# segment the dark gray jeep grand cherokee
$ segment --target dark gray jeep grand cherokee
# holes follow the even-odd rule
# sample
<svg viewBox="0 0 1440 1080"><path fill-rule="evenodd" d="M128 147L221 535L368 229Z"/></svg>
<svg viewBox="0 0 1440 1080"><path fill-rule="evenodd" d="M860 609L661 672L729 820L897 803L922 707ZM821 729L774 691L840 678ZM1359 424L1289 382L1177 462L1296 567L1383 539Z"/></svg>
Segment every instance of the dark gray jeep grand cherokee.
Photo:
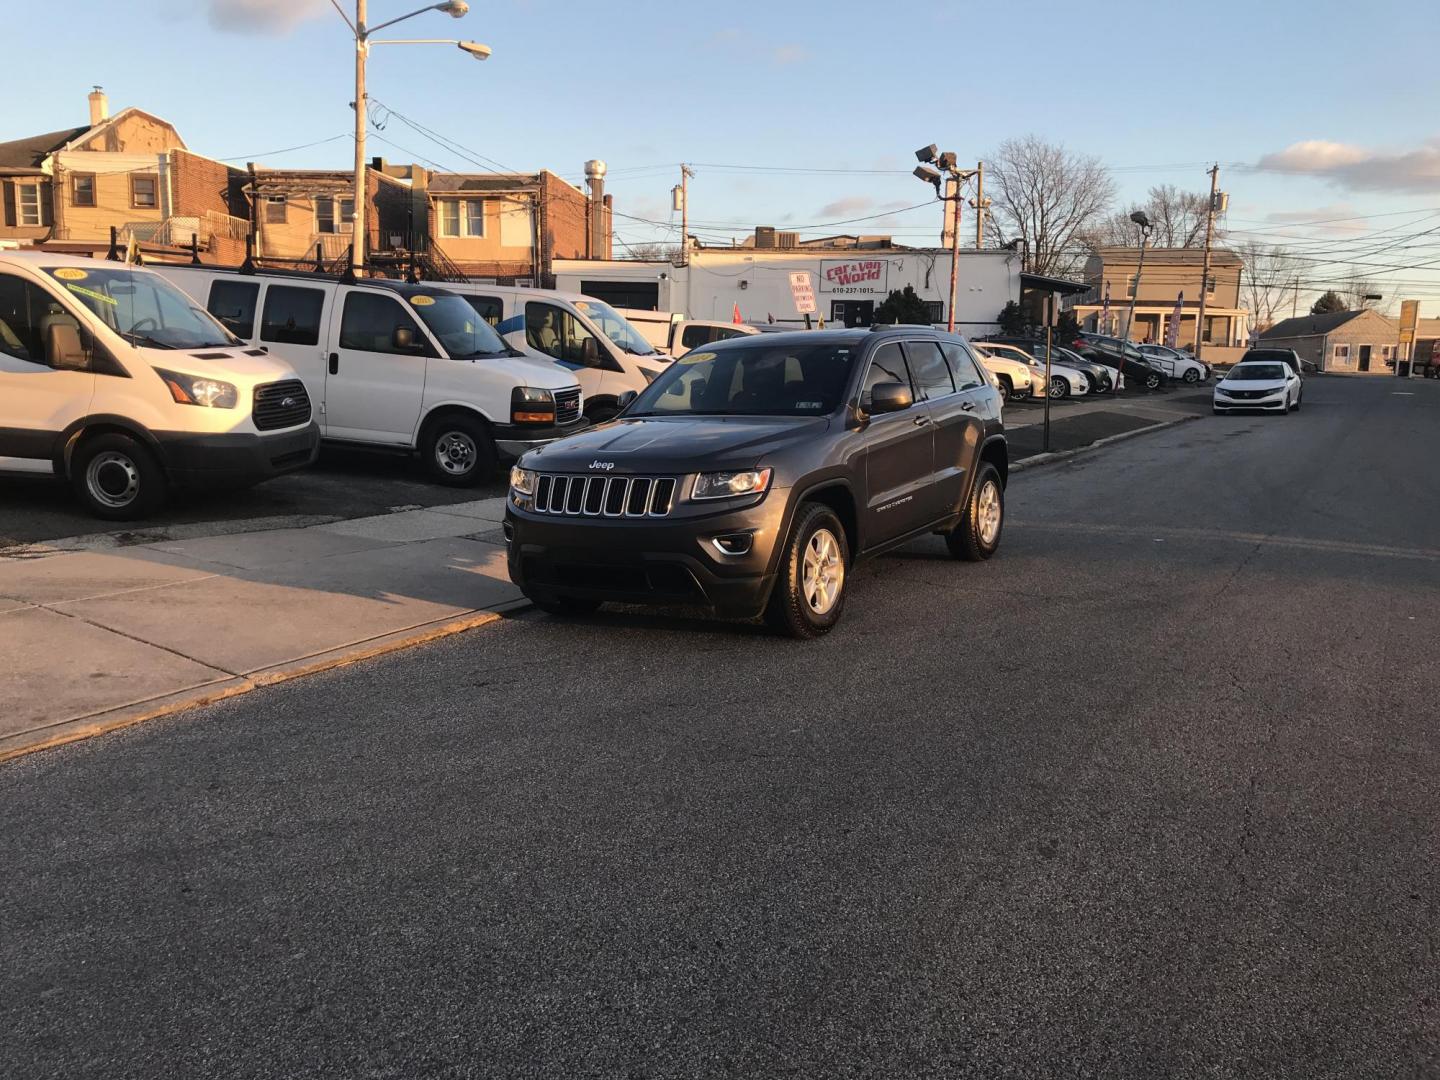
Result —
<svg viewBox="0 0 1440 1080"><path fill-rule="evenodd" d="M505 527L510 577L538 607L551 612L586 612L607 600L643 604L701 604L728 616L765 616L777 630L801 638L826 634L842 616L847 571L856 563L926 533L943 533L955 557L987 560L999 545L1008 460L998 393L963 338L922 327L892 327L753 335L715 343L679 358L609 423L530 451L512 469Z"/></svg>

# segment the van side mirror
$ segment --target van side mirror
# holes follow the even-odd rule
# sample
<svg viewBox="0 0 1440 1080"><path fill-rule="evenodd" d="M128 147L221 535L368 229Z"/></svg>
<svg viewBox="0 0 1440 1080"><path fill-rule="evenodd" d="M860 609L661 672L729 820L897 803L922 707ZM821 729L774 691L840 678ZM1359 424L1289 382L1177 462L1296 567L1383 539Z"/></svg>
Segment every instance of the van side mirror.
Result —
<svg viewBox="0 0 1440 1080"><path fill-rule="evenodd" d="M620 412L622 412L639 397L637 392L633 390L627 390L620 394L617 399L617 406Z"/></svg>
<svg viewBox="0 0 1440 1080"><path fill-rule="evenodd" d="M408 326L396 326L392 334L392 345L395 349L408 352L414 350L415 346L414 331Z"/></svg>
<svg viewBox="0 0 1440 1080"><path fill-rule="evenodd" d="M56 370L85 371L89 369L89 358L82 344L78 327L71 324L62 322L53 322L46 328L46 356L48 364Z"/></svg>
<svg viewBox="0 0 1440 1080"><path fill-rule="evenodd" d="M899 411L910 408L914 403L913 395L910 388L898 382L882 382L874 386L871 391L871 401L868 411L874 415Z"/></svg>
<svg viewBox="0 0 1440 1080"><path fill-rule="evenodd" d="M597 341L592 337L585 337L581 345L581 361L587 366L597 366L599 362L599 347Z"/></svg>

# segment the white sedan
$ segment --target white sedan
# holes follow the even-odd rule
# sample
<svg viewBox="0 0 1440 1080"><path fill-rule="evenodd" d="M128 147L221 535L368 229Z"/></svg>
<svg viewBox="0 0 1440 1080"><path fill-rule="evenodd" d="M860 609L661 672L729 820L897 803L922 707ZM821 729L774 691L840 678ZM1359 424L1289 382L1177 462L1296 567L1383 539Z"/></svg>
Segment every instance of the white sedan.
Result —
<svg viewBox="0 0 1440 1080"><path fill-rule="evenodd" d="M1238 363L1215 387L1213 397L1214 413L1221 414L1237 409L1258 409L1286 413L1300 408L1303 389L1301 378L1288 365L1279 362L1253 361Z"/></svg>
<svg viewBox="0 0 1440 1080"><path fill-rule="evenodd" d="M981 351L988 357L1013 361L1029 369L1031 381L1034 388L1033 396L1039 397L1039 387L1045 386L1045 364L1023 350L1007 344L987 342L972 342L972 346ZM1088 391L1088 381L1079 369L1051 361L1049 396L1054 399L1085 395Z"/></svg>
<svg viewBox="0 0 1440 1080"><path fill-rule="evenodd" d="M1138 345L1141 352L1151 361L1158 364L1170 377L1180 379L1187 383L1197 383L1207 380L1212 372L1209 366L1198 360L1190 354L1169 346L1150 343Z"/></svg>

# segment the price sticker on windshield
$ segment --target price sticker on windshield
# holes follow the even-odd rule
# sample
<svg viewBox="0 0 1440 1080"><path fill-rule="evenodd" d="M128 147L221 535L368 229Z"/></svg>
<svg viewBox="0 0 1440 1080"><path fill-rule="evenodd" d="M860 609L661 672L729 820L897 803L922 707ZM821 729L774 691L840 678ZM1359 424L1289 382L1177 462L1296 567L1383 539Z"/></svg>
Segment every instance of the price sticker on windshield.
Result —
<svg viewBox="0 0 1440 1080"><path fill-rule="evenodd" d="M588 312L590 307L589 303L584 301L575 301L574 306L579 310L583 312Z"/></svg>
<svg viewBox="0 0 1440 1080"><path fill-rule="evenodd" d="M53 270L53 276L58 279L69 282L72 281L82 281L86 279L88 275L86 271L77 268L64 267Z"/></svg>
<svg viewBox="0 0 1440 1080"><path fill-rule="evenodd" d="M712 352L701 352L688 354L678 359L676 363L682 365L689 365L701 363L715 359L716 355Z"/></svg>
<svg viewBox="0 0 1440 1080"><path fill-rule="evenodd" d="M76 285L72 283L67 283L67 289L72 292L112 306L118 306L118 301L111 297L103 293L81 286Z"/></svg>
<svg viewBox="0 0 1440 1080"><path fill-rule="evenodd" d="M409 300L413 306L419 307L430 306L435 303L435 299L427 295L416 295Z"/></svg>

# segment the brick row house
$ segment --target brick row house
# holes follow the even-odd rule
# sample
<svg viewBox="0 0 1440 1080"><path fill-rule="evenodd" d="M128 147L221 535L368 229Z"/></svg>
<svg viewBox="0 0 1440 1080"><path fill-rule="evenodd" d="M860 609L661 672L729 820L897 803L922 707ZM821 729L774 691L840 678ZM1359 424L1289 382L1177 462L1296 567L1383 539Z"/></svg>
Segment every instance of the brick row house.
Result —
<svg viewBox="0 0 1440 1080"><path fill-rule="evenodd" d="M3 202L0 239L85 252L108 251L112 227L123 242L133 236L140 243L176 246L188 245L193 235L214 262L242 256L248 213L243 192L244 172L190 151L171 123L137 108L127 108L110 117L106 95L98 88L89 95L90 124L0 144L0 198Z"/></svg>

